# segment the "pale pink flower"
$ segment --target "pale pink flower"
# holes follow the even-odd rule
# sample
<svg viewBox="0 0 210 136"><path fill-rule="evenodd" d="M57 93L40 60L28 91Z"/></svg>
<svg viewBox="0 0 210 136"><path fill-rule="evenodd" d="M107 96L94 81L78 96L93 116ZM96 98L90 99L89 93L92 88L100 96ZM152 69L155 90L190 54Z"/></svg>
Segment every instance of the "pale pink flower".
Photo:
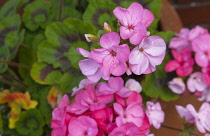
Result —
<svg viewBox="0 0 210 136"><path fill-rule="evenodd" d="M195 62L201 67L207 67L210 60L210 34L204 34L200 36L193 40L192 45L193 50L195 53Z"/></svg>
<svg viewBox="0 0 210 136"><path fill-rule="evenodd" d="M120 28L120 35L122 38L123 39L127 39L129 38L131 43L134 44L139 44L145 36L146 36L147 32L146 28L153 22L154 18L154 16L151 11L148 10L143 8L141 4L133 2L127 9L119 7L116 7L113 12L116 17L118 20L122 25Z"/></svg>
<svg viewBox="0 0 210 136"><path fill-rule="evenodd" d="M134 123L137 127L141 127L141 126L143 122L144 114L142 106L135 102L130 103L126 108L123 108L120 104L116 103L113 104L114 109L117 114L119 115L116 119L116 123L118 127L123 125L124 124L129 122Z"/></svg>
<svg viewBox="0 0 210 136"><path fill-rule="evenodd" d="M139 82L133 79L130 79L126 81L125 86L126 87L132 91L135 91L139 93L142 91L142 87Z"/></svg>
<svg viewBox="0 0 210 136"><path fill-rule="evenodd" d="M100 64L102 70L104 75L106 76L110 76L110 74L113 74L115 76L119 76L123 75L126 71L127 66L126 63L127 60L130 53L130 50L127 44L118 45L120 44L120 39L119 35L115 32L110 32L108 33L103 35L100 40L100 45L104 48L99 49L95 49L91 51L91 56L93 60Z"/></svg>
<svg viewBox="0 0 210 136"><path fill-rule="evenodd" d="M159 129L161 127L161 123L163 123L165 114L164 113L162 110L160 103L158 101L155 105L153 102L148 101L146 104L147 108L146 106L146 114L148 118L151 125L152 125L157 129Z"/></svg>
<svg viewBox="0 0 210 136"><path fill-rule="evenodd" d="M195 124L198 130L202 133L206 133L206 129L208 131L210 131L210 115L209 117L210 111L210 107L209 103L205 102L201 105L201 106L198 112L196 112L195 108L190 104L186 105L189 107L187 107L191 114L193 115Z"/></svg>
<svg viewBox="0 0 210 136"><path fill-rule="evenodd" d="M98 129L97 124L94 119L91 118L87 116L79 116L79 117L73 120L70 121L72 122L70 122L68 127L69 133L69 135L67 136L96 136L98 132Z"/></svg>
<svg viewBox="0 0 210 136"><path fill-rule="evenodd" d="M103 75L102 71L101 70L100 66L97 62L93 60L90 54L90 52L88 52L88 51L81 48L77 48L77 51L82 55L85 57L89 58L90 59L86 59L79 61L79 66L82 72L91 82L95 83L99 81L101 77L105 80L108 80L109 77Z"/></svg>
<svg viewBox="0 0 210 136"><path fill-rule="evenodd" d="M165 71L167 72L171 72L175 70L176 70L176 74L179 76L183 77L188 75L192 73L193 70L194 60L191 56L191 52L189 48L185 48L183 49L179 52L175 50L173 50L171 51L173 56L175 59L176 60L172 60L167 63L165 67Z"/></svg>
<svg viewBox="0 0 210 136"><path fill-rule="evenodd" d="M188 107L188 105L185 109L183 106L177 105L176 104L176 108L175 106L176 110L181 118L185 118L186 120L187 121L191 123L194 123L194 118L191 112L187 109Z"/></svg>
<svg viewBox="0 0 210 136"><path fill-rule="evenodd" d="M146 74L153 72L156 70L156 65L160 65L161 64L163 60L165 55L166 45L163 39L157 36L151 36L147 38L145 37L142 41L139 46L135 47L131 52L129 56L129 61L130 67L133 73L137 75Z"/></svg>
<svg viewBox="0 0 210 136"><path fill-rule="evenodd" d="M137 126L132 123L124 123L126 124L121 125L123 126L117 127L107 136L147 136L145 135L140 134L140 133Z"/></svg>
<svg viewBox="0 0 210 136"><path fill-rule="evenodd" d="M178 37L175 37L171 39L169 44L169 48L173 49L180 50L183 48L189 47L190 46L189 35L190 30L186 28L182 28L184 29L181 29L180 33L176 34Z"/></svg>
<svg viewBox="0 0 210 136"><path fill-rule="evenodd" d="M189 91L195 93L193 92L199 91L200 91L200 92L205 90L207 87L208 86L205 81L203 75L204 74L200 72L196 72L192 74L191 74L187 81L187 89L188 87Z"/></svg>
<svg viewBox="0 0 210 136"><path fill-rule="evenodd" d="M210 87L207 87L202 93L200 98L198 98L199 101L203 101L210 102Z"/></svg>
<svg viewBox="0 0 210 136"><path fill-rule="evenodd" d="M174 93L178 94L182 94L185 90L186 88L185 84L181 78L174 78L174 79L168 82L168 86Z"/></svg>

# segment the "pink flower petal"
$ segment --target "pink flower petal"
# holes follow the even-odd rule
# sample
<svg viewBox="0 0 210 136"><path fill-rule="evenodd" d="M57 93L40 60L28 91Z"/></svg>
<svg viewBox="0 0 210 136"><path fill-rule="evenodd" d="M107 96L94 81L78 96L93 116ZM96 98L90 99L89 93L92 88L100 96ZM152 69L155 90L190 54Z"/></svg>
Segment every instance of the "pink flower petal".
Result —
<svg viewBox="0 0 210 136"><path fill-rule="evenodd" d="M120 41L120 36L115 32L110 32L106 34L105 34L101 37L100 42L101 47L106 48L104 49L109 49L110 48L114 45L119 45Z"/></svg>

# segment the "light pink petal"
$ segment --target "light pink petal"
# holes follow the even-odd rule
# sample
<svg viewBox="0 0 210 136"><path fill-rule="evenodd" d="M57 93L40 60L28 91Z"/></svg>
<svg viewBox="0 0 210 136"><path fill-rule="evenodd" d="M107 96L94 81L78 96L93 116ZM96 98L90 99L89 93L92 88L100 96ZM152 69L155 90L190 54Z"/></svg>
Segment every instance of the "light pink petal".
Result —
<svg viewBox="0 0 210 136"><path fill-rule="evenodd" d="M113 46L112 50L113 48L113 52L114 50L117 54L117 57L120 58L125 62L128 60L130 52L129 46L127 44L123 44L118 46Z"/></svg>
<svg viewBox="0 0 210 136"><path fill-rule="evenodd" d="M174 93L181 94L185 91L185 85L182 79L180 78L174 78L172 81L168 82L168 86Z"/></svg>
<svg viewBox="0 0 210 136"><path fill-rule="evenodd" d="M196 27L192 29L189 33L189 40L193 40L194 39L200 35L203 34L208 33L207 29L204 29L204 28L200 26L196 26Z"/></svg>
<svg viewBox="0 0 210 136"><path fill-rule="evenodd" d="M157 65L160 65L164 59L165 57L165 53L164 51L161 55L157 56L153 56L149 54L145 53L145 57L146 55L148 59L150 64L154 67Z"/></svg>
<svg viewBox="0 0 210 136"><path fill-rule="evenodd" d="M144 13L142 5L138 3L134 2L128 7L128 11L130 12L131 20L132 24L135 25L139 22L141 22L143 18L142 19L143 15L143 11Z"/></svg>
<svg viewBox="0 0 210 136"><path fill-rule="evenodd" d="M167 72L171 72L177 69L180 65L177 61L178 60L172 60L168 62L165 67L165 71Z"/></svg>
<svg viewBox="0 0 210 136"><path fill-rule="evenodd" d="M121 105L117 103L115 103L114 102L113 107L115 111L119 116L123 117L124 111Z"/></svg>
<svg viewBox="0 0 210 136"><path fill-rule="evenodd" d="M92 75L87 75L87 77L91 82L96 83L99 81L102 76L102 72L101 69L99 69Z"/></svg>
<svg viewBox="0 0 210 136"><path fill-rule="evenodd" d="M146 42L141 44L145 44L143 48L146 53L151 55L154 56L158 56L164 53L166 49L166 44L163 39L158 36L152 36L148 37L148 40L152 41L150 42ZM144 39L143 43L145 41ZM150 45L147 44L149 43Z"/></svg>
<svg viewBox="0 0 210 136"><path fill-rule="evenodd" d="M129 97L132 93L133 92L129 89L125 87L124 87L118 91L117 94L122 97L124 98Z"/></svg>
<svg viewBox="0 0 210 136"><path fill-rule="evenodd" d="M176 34L176 36L177 36L184 39L188 39L190 30L187 28L182 28L180 32L181 33Z"/></svg>
<svg viewBox="0 0 210 136"><path fill-rule="evenodd" d="M123 79L120 77L110 77L110 79L108 81L109 86L113 89L117 91L118 91L123 87L124 83Z"/></svg>
<svg viewBox="0 0 210 136"><path fill-rule="evenodd" d="M171 39L169 44L169 48L174 49L178 49L183 48L189 45L191 43L187 40L189 39L178 38L176 37Z"/></svg>
<svg viewBox="0 0 210 136"><path fill-rule="evenodd" d="M126 64L123 60L119 59L119 63L115 66L117 67L113 67L112 71L111 69L111 74L115 76L119 76L123 75L126 71L127 66L126 65Z"/></svg>
<svg viewBox="0 0 210 136"><path fill-rule="evenodd" d="M106 34L105 34L101 37L100 42L101 47L108 49L112 47L114 45L119 45L120 41L120 36L115 32L110 32Z"/></svg>
<svg viewBox="0 0 210 136"><path fill-rule="evenodd" d="M209 61L206 55L202 52L197 52L195 55L195 60L197 64L201 67L207 67L207 66L209 62Z"/></svg>
<svg viewBox="0 0 210 136"><path fill-rule="evenodd" d="M99 64L103 63L104 58L109 54L111 53L107 50L103 48L99 49L94 49L91 51L91 55L92 59L99 63Z"/></svg>
<svg viewBox="0 0 210 136"><path fill-rule="evenodd" d="M149 74L155 71L156 69L156 67L150 64L149 64L148 68L142 73L145 74Z"/></svg>
<svg viewBox="0 0 210 136"><path fill-rule="evenodd" d="M146 27L150 26L150 25L154 20L154 16L152 12L147 9L144 9L143 11L143 15L141 23L142 22Z"/></svg>
<svg viewBox="0 0 210 136"><path fill-rule="evenodd" d="M116 7L113 12L116 17L122 25L127 26L131 23L128 22L131 22L130 12L128 10L124 8L118 7Z"/></svg>
<svg viewBox="0 0 210 136"><path fill-rule="evenodd" d="M134 91L132 91L132 94L127 98L126 103L128 105L133 102L134 102L134 101L140 105L142 105L142 98L140 94Z"/></svg>
<svg viewBox="0 0 210 136"><path fill-rule="evenodd" d="M115 93L113 89L109 87L109 85L108 84L104 82L100 82L97 86L97 89L96 89L99 93L100 91L101 96L102 95L112 94Z"/></svg>
<svg viewBox="0 0 210 136"><path fill-rule="evenodd" d="M82 48L77 47L79 48L77 48L78 53L82 54L81 55L85 57L90 58L90 52Z"/></svg>
<svg viewBox="0 0 210 136"><path fill-rule="evenodd" d="M133 79L129 79L125 84L125 87L129 88L131 91L136 91L136 92L140 93L142 89L142 87L139 82Z"/></svg>
<svg viewBox="0 0 210 136"><path fill-rule="evenodd" d="M131 45L132 44L136 45L139 44L146 35L147 33L146 27L140 22L138 23L139 25L135 27L134 26L134 31L135 31L134 33L130 38Z"/></svg>
<svg viewBox="0 0 210 136"><path fill-rule="evenodd" d="M117 67L118 64L119 66L119 61L116 57L112 57L112 55L108 55L104 58L102 70L104 75L106 76L110 76L111 73L113 69Z"/></svg>
<svg viewBox="0 0 210 136"><path fill-rule="evenodd" d="M128 29L128 27L122 26L120 28L120 35L123 40L124 38L124 40L129 38L135 33L133 29Z"/></svg>
<svg viewBox="0 0 210 136"><path fill-rule="evenodd" d="M210 48L209 43L210 45L210 34L204 34L200 36L199 36L192 41L192 47L193 51L198 52L204 52L209 50Z"/></svg>
<svg viewBox="0 0 210 136"><path fill-rule="evenodd" d="M126 108L125 114L128 115L132 115L134 117L143 117L144 113L143 111L143 107L140 105L138 104L140 103L134 102L132 103L130 103Z"/></svg>
<svg viewBox="0 0 210 136"><path fill-rule="evenodd" d="M67 110L65 111L79 115L83 113L88 110L89 107L81 105L82 104L77 103L73 103L65 109Z"/></svg>
<svg viewBox="0 0 210 136"><path fill-rule="evenodd" d="M83 74L87 76L87 75L91 75L95 74L98 69L100 69L100 68L99 64L95 61L91 59L87 59L79 61L79 66Z"/></svg>

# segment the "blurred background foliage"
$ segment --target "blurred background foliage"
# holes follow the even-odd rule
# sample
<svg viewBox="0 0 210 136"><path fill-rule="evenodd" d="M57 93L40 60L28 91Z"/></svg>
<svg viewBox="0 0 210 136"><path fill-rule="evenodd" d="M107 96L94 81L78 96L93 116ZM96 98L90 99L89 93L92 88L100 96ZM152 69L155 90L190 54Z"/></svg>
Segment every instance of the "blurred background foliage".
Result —
<svg viewBox="0 0 210 136"><path fill-rule="evenodd" d="M174 32L161 32L159 28L159 19L158 14L161 8L161 0L71 0L7 0L0 8L0 96L0 135L9 136L30 136L46 136L50 135L50 122L52 109L56 107L56 103L60 99L62 94L67 93L70 95L73 87L77 86L80 80L85 78L79 69L78 64L79 60L83 59L81 55L77 53L76 48L81 47L88 50L99 47L98 43L88 43L85 39L84 34L93 34L99 37L104 34L103 27L104 21L111 25L112 30L118 32L117 25L117 21L112 12L115 7L120 6L126 8L134 1L140 3L146 8L152 11L155 16L155 20L148 29L152 35L162 36L167 43L174 36ZM124 79L133 78L141 82L143 89L142 95L147 98L160 98L166 101L175 100L178 96L174 95L167 87L167 83L170 77L164 71L164 66L171 56L166 56L165 61L158 67L156 72L148 75L137 76L135 75L128 76L124 75ZM17 99L11 96L16 95L24 95L27 91L29 94L29 100L33 100L37 102L37 106L26 109L22 107L19 112L14 128L9 127L11 116L13 112L9 106L11 101L14 101L16 105L24 105L27 101ZM10 91L10 98L4 91L6 88ZM8 101L4 100L7 96Z"/></svg>

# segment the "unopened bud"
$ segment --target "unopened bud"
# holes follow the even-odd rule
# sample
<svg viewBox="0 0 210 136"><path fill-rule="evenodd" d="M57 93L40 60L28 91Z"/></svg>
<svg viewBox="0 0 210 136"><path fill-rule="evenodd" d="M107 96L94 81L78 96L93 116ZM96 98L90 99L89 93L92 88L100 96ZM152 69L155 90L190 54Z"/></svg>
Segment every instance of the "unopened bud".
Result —
<svg viewBox="0 0 210 136"><path fill-rule="evenodd" d="M84 35L87 41L89 42L93 41L94 42L99 42L99 38L98 38L94 35L90 34L86 34Z"/></svg>
<svg viewBox="0 0 210 136"><path fill-rule="evenodd" d="M150 31L147 31L146 35L147 37L150 36Z"/></svg>
<svg viewBox="0 0 210 136"><path fill-rule="evenodd" d="M107 31L107 33L112 31L110 25L108 23L104 22L104 29L106 33Z"/></svg>

